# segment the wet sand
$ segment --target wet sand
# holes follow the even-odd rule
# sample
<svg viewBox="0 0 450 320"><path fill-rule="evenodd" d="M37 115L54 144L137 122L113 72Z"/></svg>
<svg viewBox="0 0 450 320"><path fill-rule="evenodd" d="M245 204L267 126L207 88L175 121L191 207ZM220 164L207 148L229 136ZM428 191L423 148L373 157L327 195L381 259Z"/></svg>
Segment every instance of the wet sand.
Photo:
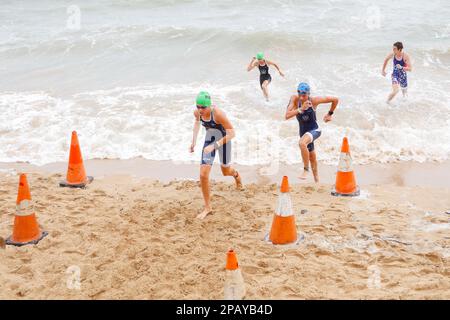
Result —
<svg viewBox="0 0 450 320"><path fill-rule="evenodd" d="M357 183L363 185L376 185L385 184L401 186L422 186L450 188L450 161L442 163L429 163L407 162L383 164L359 165L354 165ZM147 178L164 182L189 179L198 180L200 166L196 163L183 163L171 161L155 161L138 158L127 160L107 160L99 159L85 161L85 166L88 174L97 177L101 177L117 175L127 175L138 178ZM245 182L253 183L257 182L264 183L278 183L283 175L288 175L292 184L313 182L312 176L306 181L298 179L302 169L301 165L295 166L282 163L278 166L274 165L266 166L253 166L233 165L242 175ZM13 170L21 172L40 172L45 174L66 173L68 163L62 162L53 163L42 166L36 166L25 163L0 163L0 171L7 172ZM337 166L319 164L319 172L321 183L334 184ZM211 174L211 178L220 181L228 181L221 174L219 165L215 162Z"/></svg>

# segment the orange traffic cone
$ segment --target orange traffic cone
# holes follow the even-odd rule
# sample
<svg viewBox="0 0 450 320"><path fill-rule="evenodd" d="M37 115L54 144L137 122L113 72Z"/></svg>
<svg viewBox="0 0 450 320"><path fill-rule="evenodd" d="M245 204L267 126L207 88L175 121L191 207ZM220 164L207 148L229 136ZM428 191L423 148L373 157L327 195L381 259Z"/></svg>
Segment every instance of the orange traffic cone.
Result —
<svg viewBox="0 0 450 320"><path fill-rule="evenodd" d="M25 174L21 174L19 183L18 194L16 204L16 211L12 236L6 239L6 244L20 246L28 244L36 244L49 233L41 231L38 225L31 201L31 196L26 176Z"/></svg>
<svg viewBox="0 0 450 320"><path fill-rule="evenodd" d="M231 248L227 253L226 272L226 276L224 290L224 300L239 300L243 299L246 293L246 290L243 278L240 270L238 264L237 258L235 253Z"/></svg>
<svg viewBox="0 0 450 320"><path fill-rule="evenodd" d="M296 229L295 217L293 213L291 200L289 192L289 188L288 177L284 176L282 180L278 202L276 212L274 216L270 232L268 236L268 240L274 244L284 244L297 243L297 240L301 240L303 237L299 238Z"/></svg>
<svg viewBox="0 0 450 320"><path fill-rule="evenodd" d="M72 134L70 151L68 169L66 179L66 181L60 182L60 187L85 188L85 186L93 181L93 177L89 176L86 176L85 170L82 157L77 135L76 131L73 131Z"/></svg>
<svg viewBox="0 0 450 320"><path fill-rule="evenodd" d="M355 176L353 170L352 162L349 145L347 137L344 137L343 140L337 174L336 175L336 183L333 190L332 190L331 194L335 196L358 196L360 193L359 187L356 185Z"/></svg>

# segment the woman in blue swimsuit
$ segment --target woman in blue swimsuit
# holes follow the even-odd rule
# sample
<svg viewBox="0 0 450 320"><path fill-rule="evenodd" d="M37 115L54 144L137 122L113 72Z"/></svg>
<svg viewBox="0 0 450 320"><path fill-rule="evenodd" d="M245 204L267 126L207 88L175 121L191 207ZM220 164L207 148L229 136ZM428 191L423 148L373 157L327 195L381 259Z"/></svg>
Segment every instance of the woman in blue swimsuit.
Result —
<svg viewBox="0 0 450 320"><path fill-rule="evenodd" d="M316 111L318 104L331 103L331 107L327 114L323 118L324 122L328 122L332 120L332 116L338 104L339 100L337 97L328 96L318 97L310 97L310 86L306 83L299 83L297 90L297 95L291 96L285 115L285 119L287 120L295 116L299 123L299 132L300 138L299 143L304 169L300 179L306 179L309 171L309 163L311 166L315 182L319 182L317 162L316 154L314 145L314 141L321 136L321 131L317 122Z"/></svg>
<svg viewBox="0 0 450 320"><path fill-rule="evenodd" d="M269 101L268 86L272 80L271 76L269 72L269 66L274 66L278 71L281 76L284 77L284 75L277 64L265 59L263 52L258 52L255 58L254 56L247 68L248 72L257 66L258 66L260 73L260 86L267 101Z"/></svg>
<svg viewBox="0 0 450 320"><path fill-rule="evenodd" d="M205 205L203 211L196 217L201 219L205 218L208 214L212 213L212 208L210 202L210 196L209 177L212 165L215 159L216 151L219 153L219 157L221 164L221 169L224 176L233 176L235 180L237 189L242 189L242 182L239 173L231 167L231 141L235 136L233 127L223 111L217 107L211 105L211 99L209 93L203 91L198 94L196 101L197 108L194 112L195 121L193 131L193 140L190 149L190 153L194 152L197 138L200 127L200 123L206 130L206 134L202 152L200 172L200 182Z"/></svg>
<svg viewBox="0 0 450 320"><path fill-rule="evenodd" d="M382 69L382 76L387 76L385 71L388 61L392 59L393 63L393 71L391 76L392 82L392 91L388 97L387 102L389 103L395 96L401 87L404 98L407 94L407 88L408 84L406 71L412 71L412 66L411 61L409 55L403 52L403 45L400 41L393 44L393 53L391 53L385 58Z"/></svg>

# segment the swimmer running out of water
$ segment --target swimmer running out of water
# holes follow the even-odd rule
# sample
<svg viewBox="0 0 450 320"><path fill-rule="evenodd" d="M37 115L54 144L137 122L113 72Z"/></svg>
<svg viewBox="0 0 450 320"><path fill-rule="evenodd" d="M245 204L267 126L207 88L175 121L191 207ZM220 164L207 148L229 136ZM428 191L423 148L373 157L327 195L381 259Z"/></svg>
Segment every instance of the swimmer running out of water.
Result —
<svg viewBox="0 0 450 320"><path fill-rule="evenodd" d="M278 71L281 76L284 77L284 74L276 63L265 59L263 52L258 52L255 58L254 56L247 68L248 72L257 66L258 66L260 73L260 86L267 101L269 101L268 85L270 84L272 79L269 73L269 66L274 66Z"/></svg>
<svg viewBox="0 0 450 320"><path fill-rule="evenodd" d="M206 130L205 141L203 145L200 170L200 180L201 188L204 200L204 210L196 216L203 220L207 215L212 213L212 208L210 202L210 195L209 176L217 151L221 164L221 171L224 176L232 176L235 180L237 189L242 189L242 183L241 178L237 170L231 167L231 140L236 136L232 125L228 119L224 111L211 104L211 98L208 92L202 91L197 95L196 102L196 109L194 112L195 121L193 131L193 139L190 148L190 153L194 152L197 138L200 127L200 122Z"/></svg>
<svg viewBox="0 0 450 320"><path fill-rule="evenodd" d="M319 182L318 168L316 154L314 146L314 141L318 139L321 135L321 130L318 125L316 115L316 109L319 104L331 103L331 107L327 114L323 118L324 122L328 122L332 120L332 116L338 104L339 100L337 97L327 96L310 97L310 86L306 83L303 82L298 85L297 91L297 95L292 95L291 97L286 111L285 118L287 120L295 116L299 123L299 132L300 138L299 143L304 169L300 179L306 179L309 171L309 165L310 163L315 182Z"/></svg>
<svg viewBox="0 0 450 320"><path fill-rule="evenodd" d="M402 42L397 42L393 44L393 53L388 54L385 59L382 68L382 76L387 76L385 70L388 62L391 58L393 62L393 71L391 76L392 82L392 92L388 95L387 103L389 103L397 94L399 90L399 86L402 90L402 93L405 98L407 95L407 88L408 84L406 71L412 71L412 67L411 60L408 54L403 51L403 46Z"/></svg>

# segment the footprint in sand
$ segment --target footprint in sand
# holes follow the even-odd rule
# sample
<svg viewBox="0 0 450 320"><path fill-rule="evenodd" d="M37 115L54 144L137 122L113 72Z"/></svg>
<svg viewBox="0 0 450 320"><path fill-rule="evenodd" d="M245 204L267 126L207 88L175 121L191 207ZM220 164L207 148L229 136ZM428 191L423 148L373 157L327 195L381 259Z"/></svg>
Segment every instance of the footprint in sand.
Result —
<svg viewBox="0 0 450 320"><path fill-rule="evenodd" d="M64 251L63 252L63 253L68 254L76 254L84 256L85 254L83 252L76 250L66 250Z"/></svg>
<svg viewBox="0 0 450 320"><path fill-rule="evenodd" d="M353 268L357 269L361 269L366 270L367 268L368 267L364 264L360 262L356 261L351 261L353 262L347 262L346 265Z"/></svg>
<svg viewBox="0 0 450 320"><path fill-rule="evenodd" d="M246 265L248 266L243 266L242 269L245 274L257 274L262 272L262 268L256 266Z"/></svg>
<svg viewBox="0 0 450 320"><path fill-rule="evenodd" d="M87 221L84 221L80 222L76 224L72 225L75 227L80 227L87 224Z"/></svg>
<svg viewBox="0 0 450 320"><path fill-rule="evenodd" d="M104 271L104 270L103 266L104 267L114 262L113 260L109 259L108 260L101 262L99 265L95 266L95 270L100 271Z"/></svg>
<svg viewBox="0 0 450 320"><path fill-rule="evenodd" d="M436 264L438 264L442 263L442 258L440 254L435 252L431 252L424 255L427 259L429 259L432 263Z"/></svg>
<svg viewBox="0 0 450 320"><path fill-rule="evenodd" d="M312 230L315 233L321 233L326 231L327 229L323 226L315 226L317 227L313 227Z"/></svg>
<svg viewBox="0 0 450 320"><path fill-rule="evenodd" d="M258 267L259 267L264 269L269 267L269 263L265 261L260 261L257 263Z"/></svg>
<svg viewBox="0 0 450 320"><path fill-rule="evenodd" d="M106 194L107 193L101 190L97 189L95 190L94 190L91 192L95 194L93 195L101 196L105 196Z"/></svg>
<svg viewBox="0 0 450 320"><path fill-rule="evenodd" d="M309 194L313 194L311 193L315 192L315 187L307 186L305 187L303 187L303 189L304 193Z"/></svg>
<svg viewBox="0 0 450 320"><path fill-rule="evenodd" d="M330 256L334 254L332 252L325 249L322 249L320 248L316 250L315 249L314 254L317 256Z"/></svg>
<svg viewBox="0 0 450 320"><path fill-rule="evenodd" d="M30 278L33 276L33 272L31 268L27 266L21 265L23 266L21 266L12 272L12 273L17 274L23 275Z"/></svg>
<svg viewBox="0 0 450 320"><path fill-rule="evenodd" d="M48 195L47 198L47 200L51 200L51 201L59 199L54 195Z"/></svg>

